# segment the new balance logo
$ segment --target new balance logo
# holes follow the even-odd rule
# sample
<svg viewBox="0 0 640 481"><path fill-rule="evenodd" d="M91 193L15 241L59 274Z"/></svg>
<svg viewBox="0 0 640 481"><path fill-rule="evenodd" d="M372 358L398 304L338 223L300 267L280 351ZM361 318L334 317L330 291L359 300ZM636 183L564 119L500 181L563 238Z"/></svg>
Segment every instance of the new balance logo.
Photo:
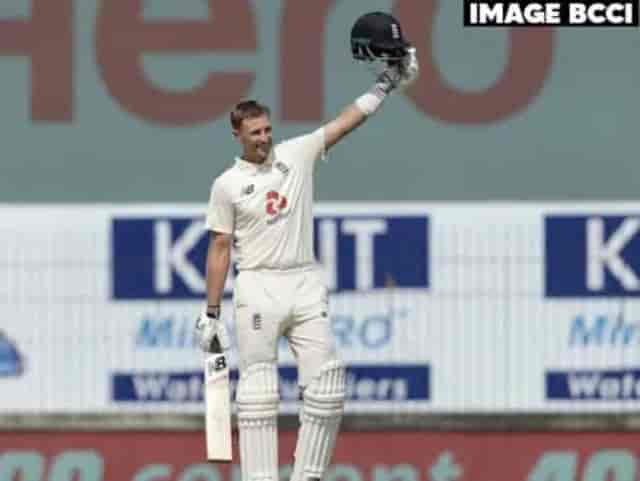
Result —
<svg viewBox="0 0 640 481"><path fill-rule="evenodd" d="M255 189L255 185L253 184L249 184L251 185L245 186L242 190L242 194L245 195L249 195L253 193Z"/></svg>

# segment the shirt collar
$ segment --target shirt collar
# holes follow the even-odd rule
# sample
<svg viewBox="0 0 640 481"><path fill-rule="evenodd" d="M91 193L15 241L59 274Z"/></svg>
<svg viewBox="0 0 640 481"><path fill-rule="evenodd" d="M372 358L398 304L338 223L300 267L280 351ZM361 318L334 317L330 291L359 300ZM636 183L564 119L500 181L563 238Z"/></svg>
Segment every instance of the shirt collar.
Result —
<svg viewBox="0 0 640 481"><path fill-rule="evenodd" d="M251 162L245 160L240 157L235 158L237 166L241 169L253 175L263 172L267 172L271 170L274 160L273 147L266 160L262 164L258 164Z"/></svg>

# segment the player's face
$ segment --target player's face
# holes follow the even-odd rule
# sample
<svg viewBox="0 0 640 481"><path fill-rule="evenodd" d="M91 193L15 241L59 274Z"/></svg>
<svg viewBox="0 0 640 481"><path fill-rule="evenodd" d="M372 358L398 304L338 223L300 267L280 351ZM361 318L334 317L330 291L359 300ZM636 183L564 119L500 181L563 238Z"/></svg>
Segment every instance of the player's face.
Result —
<svg viewBox="0 0 640 481"><path fill-rule="evenodd" d="M248 161L259 163L265 162L272 148L272 126L268 116L264 115L259 117L244 119L239 130L234 132L243 147L243 158Z"/></svg>

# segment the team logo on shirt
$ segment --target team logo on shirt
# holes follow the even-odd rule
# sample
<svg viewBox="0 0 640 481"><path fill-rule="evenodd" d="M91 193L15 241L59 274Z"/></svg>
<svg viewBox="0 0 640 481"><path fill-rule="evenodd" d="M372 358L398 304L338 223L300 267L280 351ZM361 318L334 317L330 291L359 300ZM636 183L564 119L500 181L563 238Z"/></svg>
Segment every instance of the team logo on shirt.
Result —
<svg viewBox="0 0 640 481"><path fill-rule="evenodd" d="M268 191L266 198L267 199L266 206L266 210L267 214L272 217L266 222L272 223L282 216L283 212L286 208L288 204L287 198L283 195L275 191Z"/></svg>

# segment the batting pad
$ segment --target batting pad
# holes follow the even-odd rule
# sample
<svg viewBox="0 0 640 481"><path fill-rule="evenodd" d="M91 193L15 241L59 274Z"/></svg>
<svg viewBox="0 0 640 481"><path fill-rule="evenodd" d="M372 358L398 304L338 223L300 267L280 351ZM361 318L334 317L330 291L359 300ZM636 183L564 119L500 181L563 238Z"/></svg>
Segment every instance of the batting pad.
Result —
<svg viewBox="0 0 640 481"><path fill-rule="evenodd" d="M307 481L311 479L321 479L331 459L343 411L345 395L345 372L344 365L339 361L331 361L323 366L318 377L314 378L304 391L303 404L300 416L301 423L295 453L295 460L291 481Z"/></svg>
<svg viewBox="0 0 640 481"><path fill-rule="evenodd" d="M244 370L239 380L236 397L240 443L241 468L243 481L278 481L278 458L277 419L279 402L277 369L274 364L266 363L258 363L250 366Z"/></svg>

